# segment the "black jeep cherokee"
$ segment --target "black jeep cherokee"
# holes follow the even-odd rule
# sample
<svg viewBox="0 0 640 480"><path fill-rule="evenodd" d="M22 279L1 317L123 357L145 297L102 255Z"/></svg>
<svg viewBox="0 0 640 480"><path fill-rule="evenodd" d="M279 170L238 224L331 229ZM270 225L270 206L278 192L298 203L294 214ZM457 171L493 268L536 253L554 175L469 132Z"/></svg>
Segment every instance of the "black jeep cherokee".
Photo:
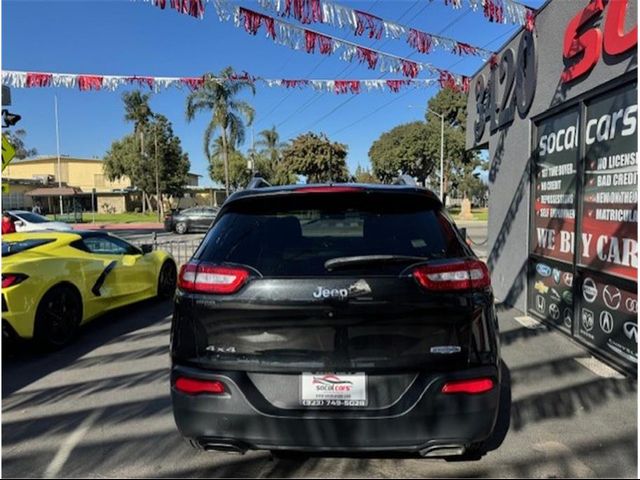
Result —
<svg viewBox="0 0 640 480"><path fill-rule="evenodd" d="M498 416L501 382L497 321L489 271L475 256L433 193L413 186L334 184L246 189L230 197L189 263L180 270L172 329L171 353L172 357L171 390L175 420L180 431L196 448L242 452L251 449L318 452L413 452L429 458L466 455L476 459L485 453Z"/></svg>

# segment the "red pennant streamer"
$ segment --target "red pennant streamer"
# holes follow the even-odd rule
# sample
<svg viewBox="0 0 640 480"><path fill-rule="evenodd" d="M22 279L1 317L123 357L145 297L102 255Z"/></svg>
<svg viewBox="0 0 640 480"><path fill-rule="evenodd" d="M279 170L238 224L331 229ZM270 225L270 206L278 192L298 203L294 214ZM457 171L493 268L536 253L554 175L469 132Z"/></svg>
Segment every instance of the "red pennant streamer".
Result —
<svg viewBox="0 0 640 480"><path fill-rule="evenodd" d="M100 90L102 87L103 76L81 75L77 76L77 85L81 91L92 90Z"/></svg>
<svg viewBox="0 0 640 480"><path fill-rule="evenodd" d="M388 80L387 79L386 84L390 89L393 93L398 93L401 87L410 83L408 80Z"/></svg>
<svg viewBox="0 0 640 480"><path fill-rule="evenodd" d="M275 23L273 18L261 14L241 7L239 7L239 12L242 19L243 17L244 30L253 35L256 35L262 24L264 21L268 36L274 39L276 38L275 29Z"/></svg>
<svg viewBox="0 0 640 480"><path fill-rule="evenodd" d="M455 7L460 7L461 5L461 0L444 0L446 6L447 5L451 4Z"/></svg>
<svg viewBox="0 0 640 480"><path fill-rule="evenodd" d="M535 26L535 12L529 9L527 9L526 14L526 18L525 29L531 32L534 30Z"/></svg>
<svg viewBox="0 0 640 480"><path fill-rule="evenodd" d="M320 0L286 0L285 8L282 15L288 17L292 16L304 24L315 23L322 23L323 19L322 8Z"/></svg>
<svg viewBox="0 0 640 480"><path fill-rule="evenodd" d="M449 71L439 70L439 83L442 88L449 88L458 91L458 86L453 75Z"/></svg>
<svg viewBox="0 0 640 480"><path fill-rule="evenodd" d="M181 82L184 84L188 86L188 87L191 91L196 90L202 87L203 86L205 81L203 77L184 77L186 78L181 78Z"/></svg>
<svg viewBox="0 0 640 480"><path fill-rule="evenodd" d="M239 74L237 73L232 73L229 78L232 80L243 81L251 83L255 83L256 77L252 76L245 71Z"/></svg>
<svg viewBox="0 0 640 480"><path fill-rule="evenodd" d="M503 23L504 21L504 10L502 5L498 4L498 0L485 0L484 7L484 15L488 18L490 22Z"/></svg>
<svg viewBox="0 0 640 480"><path fill-rule="evenodd" d="M426 54L430 52L432 48L433 44L431 35L424 32L413 29L411 29L409 33L407 41L409 45L421 53Z"/></svg>
<svg viewBox="0 0 640 480"><path fill-rule="evenodd" d="M160 9L165 9L166 5L166 0L154 0L154 4L158 7L162 8Z"/></svg>
<svg viewBox="0 0 640 480"><path fill-rule="evenodd" d="M456 42L453 52L461 56L464 55L478 55L478 51L476 47L473 46L463 42Z"/></svg>
<svg viewBox="0 0 640 480"><path fill-rule="evenodd" d="M203 18L204 14L204 7L202 1L203 0L190 0L189 11L189 15L190 15L197 18Z"/></svg>
<svg viewBox="0 0 640 480"><path fill-rule="evenodd" d="M383 33L384 27L383 19L365 12L357 10L355 10L357 24L356 26L355 35L359 36L363 34L365 30L368 31L369 38L381 39Z"/></svg>
<svg viewBox="0 0 640 480"><path fill-rule="evenodd" d="M360 82L357 80L336 80L334 83L334 89L335 93L340 94L348 93L350 92L356 94L360 94Z"/></svg>
<svg viewBox="0 0 640 480"><path fill-rule="evenodd" d="M296 79L294 80L282 80L282 85L286 87L287 88L294 88L300 86L306 85L308 84L308 80L304 80Z"/></svg>
<svg viewBox="0 0 640 480"><path fill-rule="evenodd" d="M26 86L30 88L33 87L46 87L50 85L52 80L52 74L42 73L27 73L26 82Z"/></svg>
<svg viewBox="0 0 640 480"><path fill-rule="evenodd" d="M378 61L378 53L372 50L362 47L357 47L357 55L360 61L368 64L369 69L375 69Z"/></svg>
<svg viewBox="0 0 640 480"><path fill-rule="evenodd" d="M331 54L333 51L333 42L331 38L326 36L309 30L304 30L305 38L305 48L307 53L315 53L316 44L318 45L319 53L325 55Z"/></svg>
<svg viewBox="0 0 640 480"><path fill-rule="evenodd" d="M494 53L493 53L490 58L489 60L490 68L493 69L497 67L498 65L498 55Z"/></svg>
<svg viewBox="0 0 640 480"><path fill-rule="evenodd" d="M132 77L127 77L126 80L127 82L132 84L136 83L140 86L146 85L147 86L151 89L153 88L154 84L154 78L152 77L142 77L134 76Z"/></svg>
<svg viewBox="0 0 640 480"><path fill-rule="evenodd" d="M462 79L462 90L464 93L468 93L470 89L471 81L471 77L463 76Z"/></svg>
<svg viewBox="0 0 640 480"><path fill-rule="evenodd" d="M417 63L406 60L401 60L402 69L402 73L406 76L410 78L414 78L418 76L419 70L418 65Z"/></svg>

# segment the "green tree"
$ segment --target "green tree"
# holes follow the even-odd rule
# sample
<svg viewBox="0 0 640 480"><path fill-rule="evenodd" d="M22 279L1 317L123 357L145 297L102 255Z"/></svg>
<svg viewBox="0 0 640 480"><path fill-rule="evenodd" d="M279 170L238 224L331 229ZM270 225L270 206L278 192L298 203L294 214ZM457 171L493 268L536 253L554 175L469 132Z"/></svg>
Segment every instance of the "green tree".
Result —
<svg viewBox="0 0 640 480"><path fill-rule="evenodd" d="M125 120L134 123L134 137L138 143L138 163L142 164L144 162L145 142L145 130L152 115L152 111L149 105L150 94L144 94L137 90L129 92L124 92L122 96L125 109ZM142 203L144 213L148 204L151 211L151 206L147 190L143 190L143 199Z"/></svg>
<svg viewBox="0 0 640 480"><path fill-rule="evenodd" d="M166 117L152 114L146 125L138 131L148 140L144 144L144 150L141 155L140 149L139 135L133 134L127 135L120 140L114 142L105 155L103 166L105 175L111 180L128 177L134 186L140 189L147 198L154 192L159 193L158 200L158 211L161 213L163 195L179 196L183 194L184 188L187 182L190 163L187 154L182 151L180 140L174 134L170 123Z"/></svg>
<svg viewBox="0 0 640 480"><path fill-rule="evenodd" d="M264 130L258 133L260 140L256 144L257 147L261 147L263 152L267 154L271 162L275 165L280 162L282 155L282 149L286 147L286 143L280 142L280 137L274 125L271 129Z"/></svg>
<svg viewBox="0 0 640 480"><path fill-rule="evenodd" d="M37 155L37 150L34 148L27 148L25 144L24 139L27 133L24 129L18 129L14 131L6 130L4 134L6 135L7 139L15 149L15 159L21 159Z"/></svg>
<svg viewBox="0 0 640 480"><path fill-rule="evenodd" d="M467 111L466 112L467 96L463 93L446 88L441 90L429 100L426 114L426 138L428 155L439 163L440 153L440 141L441 121L439 117L429 112L430 110L444 116L444 197L458 185L468 184L477 168L484 165L476 152L466 150L465 140ZM459 193L465 194L466 188Z"/></svg>
<svg viewBox="0 0 640 480"><path fill-rule="evenodd" d="M330 141L325 134L317 134L311 132L297 136L283 151L283 163L288 171L297 175L303 175L307 177L307 183L338 182L348 181L349 175L346 164L346 158L348 149L346 145Z"/></svg>
<svg viewBox="0 0 640 480"><path fill-rule="evenodd" d="M390 131L382 134L380 138L373 143L369 151L369 155L374 174L384 182L389 182L400 174L406 174L417 178L423 183L435 168L435 160L429 149L429 141L427 133L427 125L423 122L413 122L397 126Z"/></svg>
<svg viewBox="0 0 640 480"><path fill-rule="evenodd" d="M227 67L216 77L212 74L205 74L203 86L190 93L187 98L186 111L187 121L192 121L198 112L211 112L211 119L204 133L204 151L208 161L213 162L210 148L216 131L219 130L222 143L222 157L224 166L226 194L229 194L230 181L229 176L229 155L236 147L244 142L245 136L245 123L251 125L254 115L254 109L246 102L238 100L237 96L243 91L248 89L255 94L255 86L251 81L242 79L234 79L232 67Z"/></svg>
<svg viewBox="0 0 640 480"><path fill-rule="evenodd" d="M379 179L368 170L363 168L358 164L353 178L356 183L380 183Z"/></svg>
<svg viewBox="0 0 640 480"><path fill-rule="evenodd" d="M251 179L251 172L248 167L248 159L240 152L234 148L228 152L228 170L225 169L224 162L218 160L223 158L225 149L222 137L217 137L213 142L211 152L213 161L209 164L209 173L211 178L216 181L222 183L228 180L229 187L234 190L245 187Z"/></svg>

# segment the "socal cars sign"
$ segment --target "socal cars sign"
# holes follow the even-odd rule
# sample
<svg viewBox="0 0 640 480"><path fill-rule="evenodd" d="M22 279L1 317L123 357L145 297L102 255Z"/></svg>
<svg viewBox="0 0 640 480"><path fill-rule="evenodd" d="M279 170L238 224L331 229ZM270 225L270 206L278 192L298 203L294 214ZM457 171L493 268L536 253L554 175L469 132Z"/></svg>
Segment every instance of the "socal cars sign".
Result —
<svg viewBox="0 0 640 480"><path fill-rule="evenodd" d="M624 33L625 20L628 0L612 0L607 3L603 0L592 0L585 9L581 10L569 23L565 32L563 54L565 61L577 60L565 68L561 77L562 83L569 83L587 74L598 62L602 55L602 51L611 56L621 55L637 46L637 25L628 32ZM603 12L608 9L603 32L596 26L589 27Z"/></svg>

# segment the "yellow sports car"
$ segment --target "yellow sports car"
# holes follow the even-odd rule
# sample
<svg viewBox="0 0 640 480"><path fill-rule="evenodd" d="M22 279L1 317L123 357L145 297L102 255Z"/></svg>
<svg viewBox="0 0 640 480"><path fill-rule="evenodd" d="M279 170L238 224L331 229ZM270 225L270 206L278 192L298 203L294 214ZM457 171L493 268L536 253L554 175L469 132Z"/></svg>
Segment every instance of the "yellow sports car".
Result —
<svg viewBox="0 0 640 480"><path fill-rule="evenodd" d="M4 337L16 336L27 339L33 339L42 347L50 349L59 348L73 339L79 326L109 310L153 297L168 298L173 296L176 286L176 264L167 252L153 251L150 245L141 249L115 236L101 232L52 232L14 233L2 236L2 316Z"/></svg>

